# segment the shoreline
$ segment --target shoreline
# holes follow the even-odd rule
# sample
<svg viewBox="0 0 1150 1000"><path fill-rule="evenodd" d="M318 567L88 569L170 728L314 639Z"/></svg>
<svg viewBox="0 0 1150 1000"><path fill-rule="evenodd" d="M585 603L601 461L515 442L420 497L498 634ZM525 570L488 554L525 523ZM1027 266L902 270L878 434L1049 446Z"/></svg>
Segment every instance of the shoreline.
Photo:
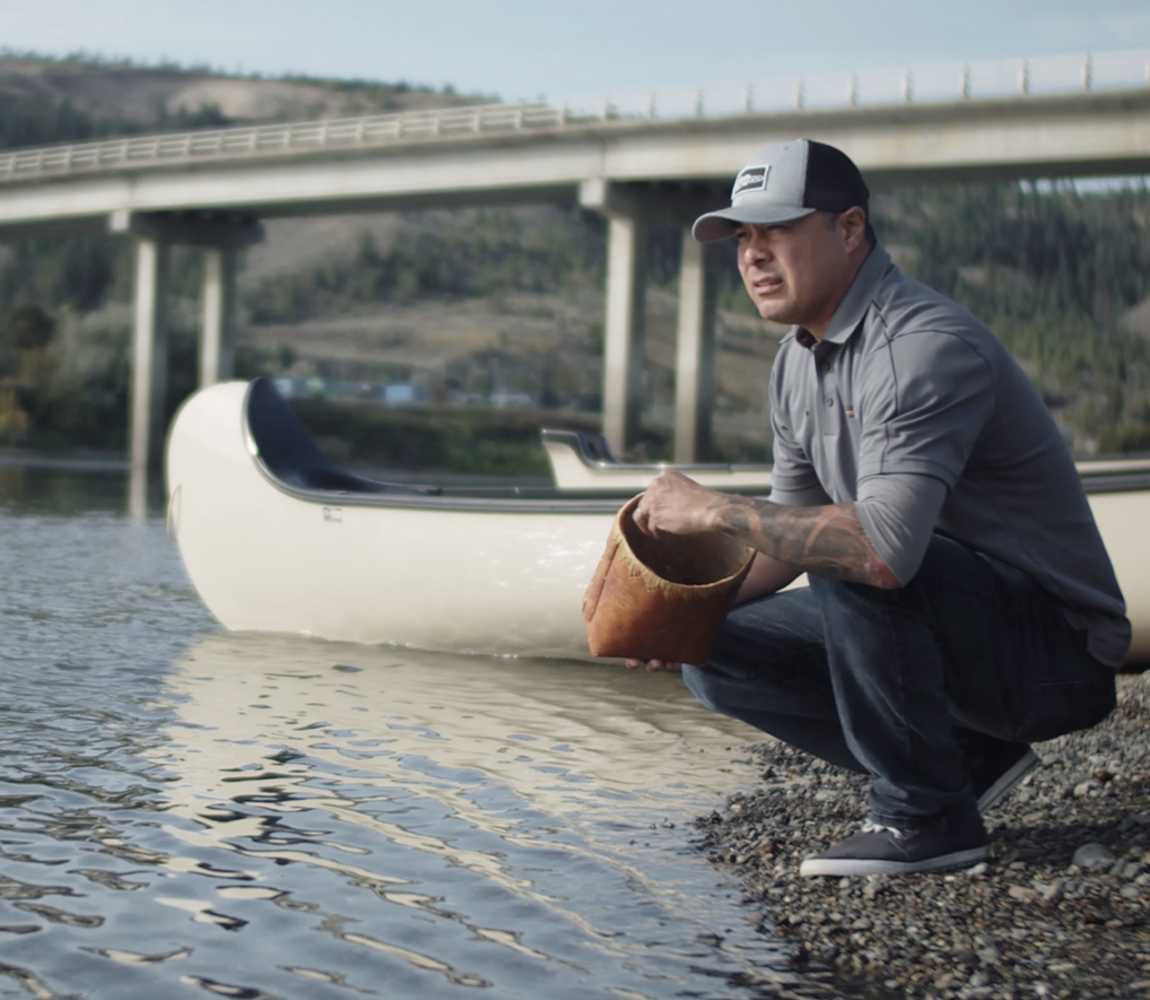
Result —
<svg viewBox="0 0 1150 1000"><path fill-rule="evenodd" d="M730 797L723 809L697 819L694 846L742 880L746 903L758 910L761 930L791 945L794 969L832 970L848 995L881 998L1042 998L1135 1000L1150 994L1150 674L1119 674L1117 708L1101 725L1034 746L1043 763L984 817L991 837L991 860L967 870L935 875L799 878L801 857L854 832L865 817L866 777L844 772L770 738L752 751L762 770L759 786Z"/></svg>
<svg viewBox="0 0 1150 1000"><path fill-rule="evenodd" d="M63 449L0 447L0 466L54 469L62 469L74 471L127 472L130 468L129 458L125 452L94 449Z"/></svg>

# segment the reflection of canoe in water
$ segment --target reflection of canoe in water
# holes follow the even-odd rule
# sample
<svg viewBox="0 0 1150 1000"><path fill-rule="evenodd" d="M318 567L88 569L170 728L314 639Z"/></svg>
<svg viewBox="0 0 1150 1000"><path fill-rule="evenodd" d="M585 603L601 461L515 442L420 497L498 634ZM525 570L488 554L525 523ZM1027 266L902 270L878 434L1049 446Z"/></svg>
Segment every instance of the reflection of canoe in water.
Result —
<svg viewBox="0 0 1150 1000"><path fill-rule="evenodd" d="M323 457L268 381L222 383L197 393L181 408L168 439L169 522L191 579L210 610L228 629L296 633L364 643L392 643L436 650L566 657L587 657L580 600L605 543L615 510L643 481L604 488L451 487L377 482L341 470ZM1136 658L1150 658L1150 558L1139 547L1150 496L1150 472L1136 464L1103 463L1080 469L1132 612Z"/></svg>

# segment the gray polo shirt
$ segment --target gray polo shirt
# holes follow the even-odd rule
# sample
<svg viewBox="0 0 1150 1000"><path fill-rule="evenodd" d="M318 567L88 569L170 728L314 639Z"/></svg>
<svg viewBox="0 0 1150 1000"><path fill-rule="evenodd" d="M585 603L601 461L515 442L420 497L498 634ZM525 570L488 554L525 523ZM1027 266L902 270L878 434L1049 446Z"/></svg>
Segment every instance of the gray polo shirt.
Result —
<svg viewBox="0 0 1150 1000"><path fill-rule="evenodd" d="M1029 378L994 335L962 307L936 291L903 275L879 245L868 256L821 342L799 327L782 340L771 374L770 403L774 453L771 500L785 505L859 502L863 529L902 583L914 575L930 532L937 528L976 549L1025 571L1062 605L1071 624L1087 631L1088 648L1099 661L1118 666L1129 647L1131 630L1120 589L1067 446ZM914 481L927 476L942 503L936 522L909 526L919 544L909 543L863 512L867 496L893 495L887 487Z"/></svg>

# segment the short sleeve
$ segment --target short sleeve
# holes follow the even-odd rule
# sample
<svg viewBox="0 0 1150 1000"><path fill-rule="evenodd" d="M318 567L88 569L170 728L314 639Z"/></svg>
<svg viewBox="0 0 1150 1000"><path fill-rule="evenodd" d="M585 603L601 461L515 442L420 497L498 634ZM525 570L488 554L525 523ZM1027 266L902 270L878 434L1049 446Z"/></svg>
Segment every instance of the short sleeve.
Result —
<svg viewBox="0 0 1150 1000"><path fill-rule="evenodd" d="M864 531L875 550L902 585L906 585L917 574L947 494L943 483L934 477L902 474L869 477L862 486L855 510Z"/></svg>
<svg viewBox="0 0 1150 1000"><path fill-rule="evenodd" d="M995 397L993 364L959 334L924 331L892 338L869 357L862 382L861 403L863 426L859 449L858 480L872 476L905 473L933 476L950 490L960 478L974 445L992 413Z"/></svg>

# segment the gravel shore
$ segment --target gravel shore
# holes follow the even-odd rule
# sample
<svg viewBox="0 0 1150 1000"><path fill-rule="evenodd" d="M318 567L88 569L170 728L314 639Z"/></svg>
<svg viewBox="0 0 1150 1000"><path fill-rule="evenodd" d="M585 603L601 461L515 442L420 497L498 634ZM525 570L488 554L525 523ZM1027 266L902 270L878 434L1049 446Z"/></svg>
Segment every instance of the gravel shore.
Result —
<svg viewBox="0 0 1150 1000"><path fill-rule="evenodd" d="M747 902L760 911L763 931L792 942L795 969L835 970L847 996L886 998L1074 998L1150 998L1150 672L1119 677L1118 708L1096 728L1035 745L1044 763L984 817L992 840L990 862L954 874L852 878L799 878L800 859L856 830L865 817L865 782L772 739L754 749L762 768L762 785L751 793L734 795L723 810L697 820L698 844L718 864L736 867L747 890Z"/></svg>

